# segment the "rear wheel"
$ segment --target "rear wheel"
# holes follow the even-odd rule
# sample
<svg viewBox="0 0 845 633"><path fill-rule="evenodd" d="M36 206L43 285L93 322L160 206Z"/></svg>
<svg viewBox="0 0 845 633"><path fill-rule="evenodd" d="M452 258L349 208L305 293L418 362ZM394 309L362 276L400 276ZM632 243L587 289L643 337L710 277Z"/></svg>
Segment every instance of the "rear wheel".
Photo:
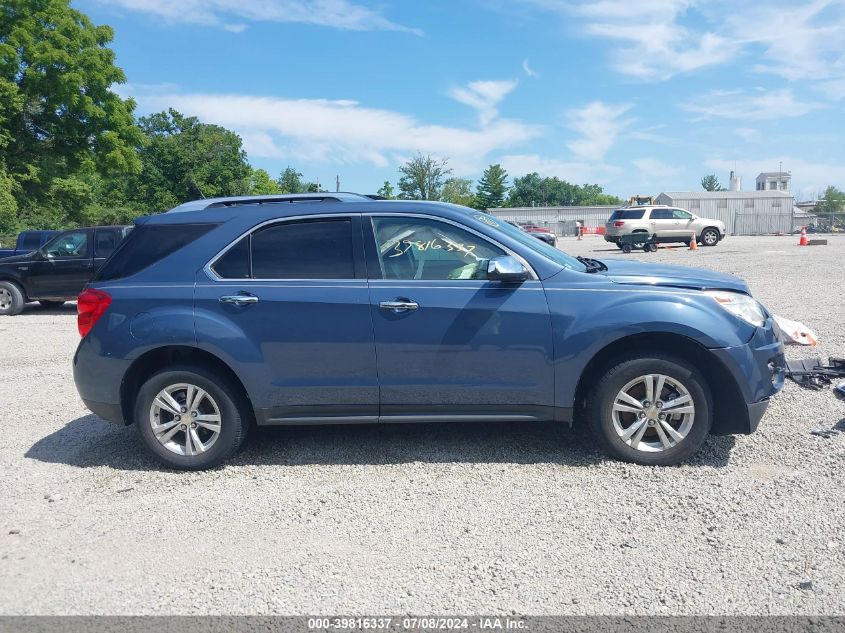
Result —
<svg viewBox="0 0 845 633"><path fill-rule="evenodd" d="M64 305L66 301L50 300L40 300L39 303L42 307L47 308L58 308Z"/></svg>
<svg viewBox="0 0 845 633"><path fill-rule="evenodd" d="M703 246L715 246L719 241L719 234L717 230L712 228L708 228L703 231L700 237L700 241Z"/></svg>
<svg viewBox="0 0 845 633"><path fill-rule="evenodd" d="M673 465L689 459L703 445L712 425L712 411L710 391L706 380L692 365L677 357L654 353L638 357L630 356L618 359L599 381L588 398L588 418L592 432L614 458L645 465Z"/></svg>
<svg viewBox="0 0 845 633"><path fill-rule="evenodd" d="M185 366L159 372L148 379L139 390L134 413L135 426L147 449L163 464L179 470L201 470L218 466L232 455L239 448L246 436L249 417L236 389L227 381L212 373L197 367Z"/></svg>
<svg viewBox="0 0 845 633"><path fill-rule="evenodd" d="M631 245L626 243L627 244L625 244L621 246L623 253L629 254L632 250L632 246Z"/></svg>
<svg viewBox="0 0 845 633"><path fill-rule="evenodd" d="M12 316L20 314L23 310L25 303L25 299L22 291L19 286L13 282L7 281L0 281L0 315Z"/></svg>

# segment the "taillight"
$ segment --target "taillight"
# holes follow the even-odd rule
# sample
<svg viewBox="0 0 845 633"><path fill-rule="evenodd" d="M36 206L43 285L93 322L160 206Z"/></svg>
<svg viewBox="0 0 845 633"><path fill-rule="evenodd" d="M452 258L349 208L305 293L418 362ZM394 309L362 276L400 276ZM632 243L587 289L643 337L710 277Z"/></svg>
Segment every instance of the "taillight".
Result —
<svg viewBox="0 0 845 633"><path fill-rule="evenodd" d="M614 224L615 227L619 227L623 226L625 222L623 221L615 221Z"/></svg>
<svg viewBox="0 0 845 633"><path fill-rule="evenodd" d="M110 306L112 299L110 295L103 291L94 289L85 289L79 294L77 299L78 321L78 329L80 336L84 338L91 330L95 324Z"/></svg>

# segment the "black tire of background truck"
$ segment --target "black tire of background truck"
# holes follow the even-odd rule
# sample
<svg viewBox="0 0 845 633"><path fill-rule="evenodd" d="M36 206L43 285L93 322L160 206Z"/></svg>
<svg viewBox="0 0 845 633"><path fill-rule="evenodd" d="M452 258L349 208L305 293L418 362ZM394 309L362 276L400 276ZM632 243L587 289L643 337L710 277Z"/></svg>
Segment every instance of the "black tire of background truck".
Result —
<svg viewBox="0 0 845 633"><path fill-rule="evenodd" d="M9 281L0 281L0 294L2 294L2 299L0 299L0 315L7 316L14 316L19 314L23 311L26 301L23 293L19 286L13 282Z"/></svg>

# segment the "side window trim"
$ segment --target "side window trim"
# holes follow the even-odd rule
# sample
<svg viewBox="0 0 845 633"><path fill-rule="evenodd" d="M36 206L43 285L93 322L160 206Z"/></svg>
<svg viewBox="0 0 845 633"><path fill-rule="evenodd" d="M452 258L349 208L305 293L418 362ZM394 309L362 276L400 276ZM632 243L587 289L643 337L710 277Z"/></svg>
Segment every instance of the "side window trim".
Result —
<svg viewBox="0 0 845 633"><path fill-rule="evenodd" d="M363 254L361 224L361 213L338 213L312 214L270 219L253 226L242 233L220 251L204 266L203 270L210 279L215 282L310 282L316 281L325 282L341 281L346 282L366 279L365 260ZM354 278L326 279L274 278L254 278L252 252L252 237L257 231L274 225L311 220L349 220L351 223ZM246 236L249 240L249 278L225 278L217 274L213 266Z"/></svg>
<svg viewBox="0 0 845 633"><path fill-rule="evenodd" d="M508 255L515 257L530 273L532 281L539 280L539 276L527 260L518 253L494 239L474 229L474 228L448 218L434 215L418 213L399 213L387 211L383 212L372 212L363 214L367 228L364 234L367 241L365 252L367 256L367 271L377 272L378 277L369 276L369 280L383 279L381 271L381 263L375 239L375 234L373 224L373 218L378 217L401 218L419 218L446 223L468 232L502 250ZM430 280L415 279L400 280L406 282L430 283ZM456 279L449 282L478 282L478 280L466 280ZM374 264L370 265L372 259Z"/></svg>

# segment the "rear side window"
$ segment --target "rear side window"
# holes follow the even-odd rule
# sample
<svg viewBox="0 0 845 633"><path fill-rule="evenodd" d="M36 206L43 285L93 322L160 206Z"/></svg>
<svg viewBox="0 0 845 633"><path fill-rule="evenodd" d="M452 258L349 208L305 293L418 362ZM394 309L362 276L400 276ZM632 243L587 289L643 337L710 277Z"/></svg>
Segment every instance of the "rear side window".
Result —
<svg viewBox="0 0 845 633"><path fill-rule="evenodd" d="M651 211L650 219L655 220L662 220L673 219L673 211L670 209L655 209Z"/></svg>
<svg viewBox="0 0 845 633"><path fill-rule="evenodd" d="M97 229L95 233L95 241L94 258L107 258L113 253L120 241L121 237L121 229Z"/></svg>
<svg viewBox="0 0 845 633"><path fill-rule="evenodd" d="M644 209L620 209L614 211L608 220L631 220L642 219L644 214Z"/></svg>
<svg viewBox="0 0 845 633"><path fill-rule="evenodd" d="M255 231L251 237L252 278L258 279L355 279L351 219L339 219L287 222L269 226Z"/></svg>
<svg viewBox="0 0 845 633"><path fill-rule="evenodd" d="M96 279L102 281L120 279L133 275L159 261L168 255L181 249L205 234L216 226L216 224L192 224L158 225L137 225L104 265Z"/></svg>
<svg viewBox="0 0 845 633"><path fill-rule="evenodd" d="M233 246L221 257L216 261L212 267L213 271L220 277L226 279L242 279L251 277L251 269L250 236L246 235Z"/></svg>
<svg viewBox="0 0 845 633"><path fill-rule="evenodd" d="M21 247L22 250L27 252L37 250L41 244L41 233L26 233L23 237Z"/></svg>

